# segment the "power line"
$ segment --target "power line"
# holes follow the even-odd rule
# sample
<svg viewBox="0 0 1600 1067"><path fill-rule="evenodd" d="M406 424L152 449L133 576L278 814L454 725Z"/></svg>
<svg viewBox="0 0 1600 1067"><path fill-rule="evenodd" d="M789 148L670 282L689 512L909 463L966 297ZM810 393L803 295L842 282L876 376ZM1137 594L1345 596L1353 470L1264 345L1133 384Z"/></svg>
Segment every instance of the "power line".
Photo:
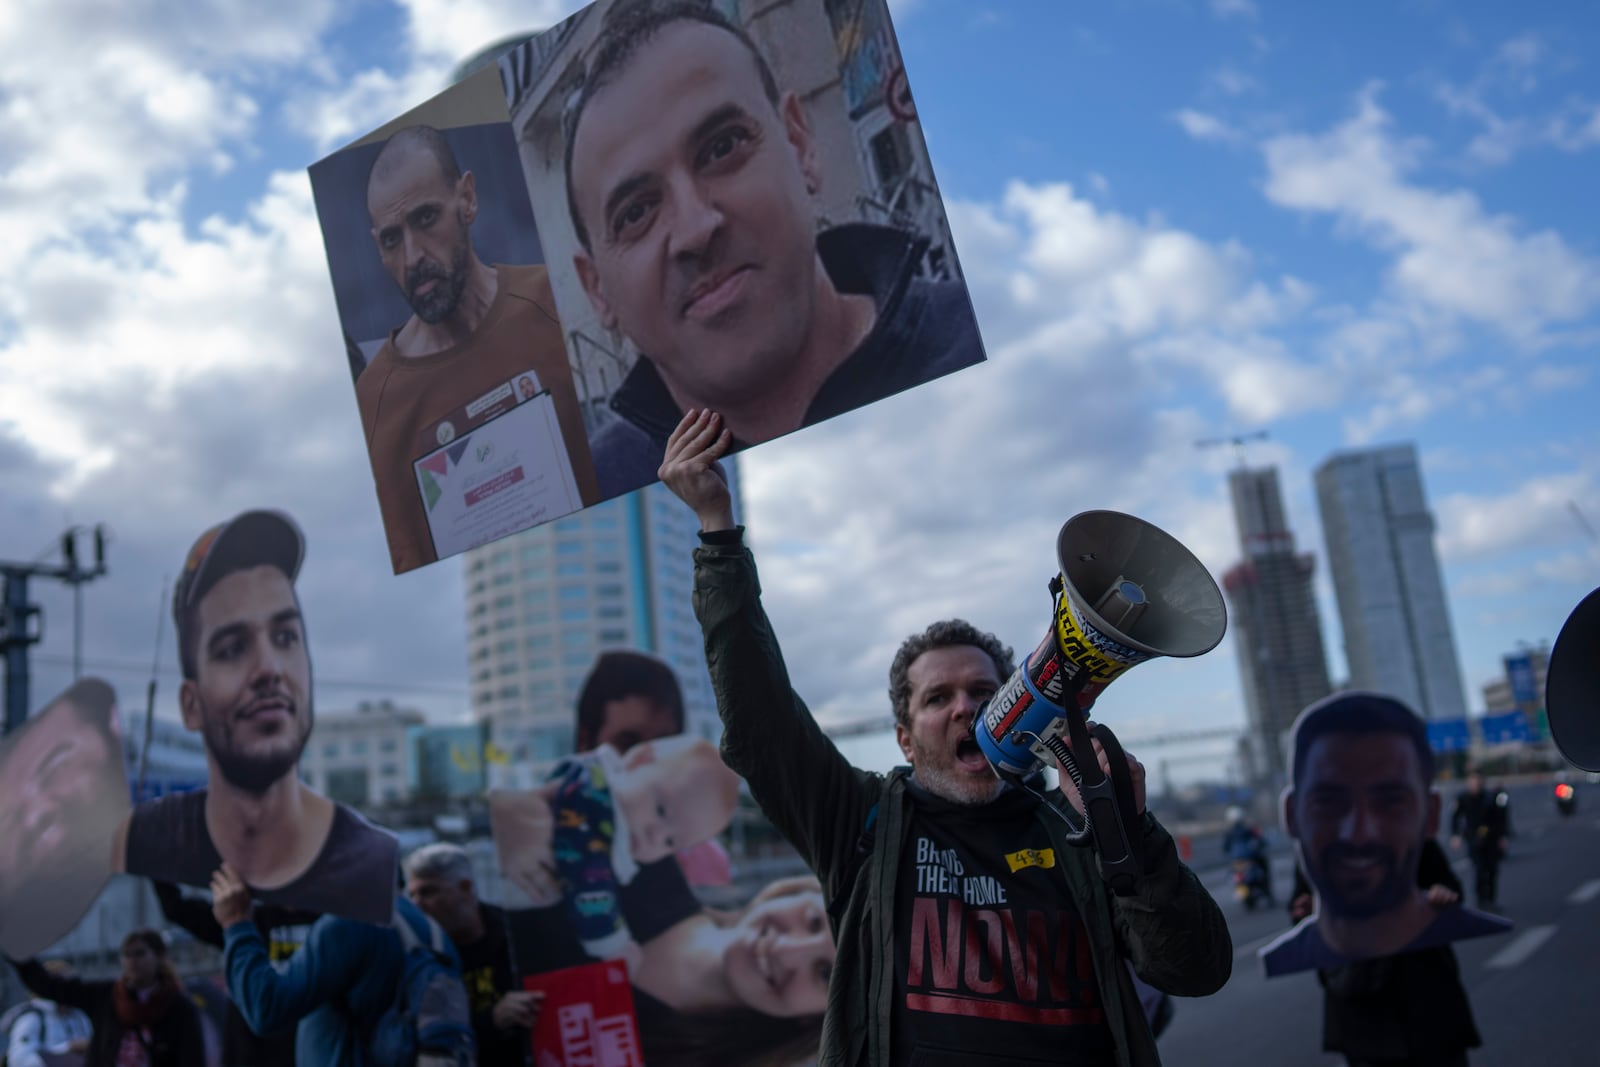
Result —
<svg viewBox="0 0 1600 1067"><path fill-rule="evenodd" d="M452 686L436 683L420 683L389 681L384 682L326 678L315 674L314 681L317 687L421 692L464 697L470 692L468 685ZM143 675L148 673L148 666L122 660L98 659L85 662L86 666L108 673ZM36 661L68 666L72 663L71 657L42 654L34 657ZM181 677L181 670L173 667L160 667L156 673L166 677Z"/></svg>

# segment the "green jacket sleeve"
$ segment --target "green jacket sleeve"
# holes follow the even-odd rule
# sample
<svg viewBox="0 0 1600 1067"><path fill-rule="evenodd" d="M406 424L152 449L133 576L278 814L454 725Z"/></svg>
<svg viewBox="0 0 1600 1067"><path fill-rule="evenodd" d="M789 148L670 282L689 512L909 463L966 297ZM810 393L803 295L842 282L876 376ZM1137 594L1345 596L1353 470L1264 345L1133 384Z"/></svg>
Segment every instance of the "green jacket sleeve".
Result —
<svg viewBox="0 0 1600 1067"><path fill-rule="evenodd" d="M870 808L879 791L878 777L852 767L818 726L806 706L791 688L779 646L760 602L760 587L752 555L742 543L705 544L695 551L694 608L704 636L707 662L724 730L721 753L728 766L744 778L761 809L821 879L830 899L845 889L835 881L847 875Z"/></svg>
<svg viewBox="0 0 1600 1067"><path fill-rule="evenodd" d="M1118 934L1137 975L1152 987L1177 996L1208 996L1220 990L1232 973L1233 947L1226 920L1219 906L1192 871L1179 860L1174 840L1148 810L1141 818L1145 873L1134 896L1113 898Z"/></svg>

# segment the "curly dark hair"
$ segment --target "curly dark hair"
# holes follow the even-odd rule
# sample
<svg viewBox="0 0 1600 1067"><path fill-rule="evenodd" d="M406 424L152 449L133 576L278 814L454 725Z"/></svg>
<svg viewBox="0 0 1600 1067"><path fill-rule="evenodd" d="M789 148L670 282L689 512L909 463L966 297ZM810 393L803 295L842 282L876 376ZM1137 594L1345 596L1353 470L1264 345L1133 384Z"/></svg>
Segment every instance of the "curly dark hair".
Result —
<svg viewBox="0 0 1600 1067"><path fill-rule="evenodd" d="M953 646L970 646L978 648L990 657L1002 682L1014 672L1014 651L992 634L978 629L961 618L935 622L922 632L909 637L901 644L891 664L889 675L889 694L896 723L908 725L911 686L908 676L909 667L922 654L934 649Z"/></svg>

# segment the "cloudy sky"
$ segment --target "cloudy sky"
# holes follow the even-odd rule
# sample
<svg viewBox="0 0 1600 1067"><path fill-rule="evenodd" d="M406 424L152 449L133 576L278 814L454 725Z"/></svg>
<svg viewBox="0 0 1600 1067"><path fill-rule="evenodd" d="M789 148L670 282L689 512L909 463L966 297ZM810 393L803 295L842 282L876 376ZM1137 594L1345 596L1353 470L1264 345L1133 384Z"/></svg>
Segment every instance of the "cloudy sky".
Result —
<svg viewBox="0 0 1600 1067"><path fill-rule="evenodd" d="M1248 0L1126 0L1097 4L906 0L893 4L902 50L990 357L990 363L755 451L745 459L748 516L768 598L798 688L828 718L880 715L885 667L899 638L933 618L961 613L1030 648L1047 625L1055 530L1077 510L1132 511L1179 536L1219 575L1238 557L1224 477L1238 456L1196 440L1266 430L1245 458L1279 467L1300 547L1316 552L1330 670L1345 671L1311 484L1312 468L1340 448L1413 440L1420 450L1470 700L1517 642L1551 640L1578 599L1599 583L1600 487L1600 215L1591 208L1600 173L1600 8L1408 1L1344 5L1269 5ZM0 310L0 559L48 559L67 525L106 523L112 573L84 589L84 659L139 707L157 648L162 591L198 529L250 505L282 506L300 517L311 543L303 585L323 708L384 696L448 714L466 705L460 561L390 575L305 168L331 150L441 90L455 60L509 34L546 27L578 6L553 0L134 1L12 0L0 7L0 223L13 265ZM1147 664L1109 690L1098 713L1130 738L1244 722L1231 639L1203 659ZM71 677L72 597L40 581L47 636L34 654L35 705ZM160 632L160 712L176 714L172 631ZM849 746L860 761L886 766L894 751L881 737Z"/></svg>

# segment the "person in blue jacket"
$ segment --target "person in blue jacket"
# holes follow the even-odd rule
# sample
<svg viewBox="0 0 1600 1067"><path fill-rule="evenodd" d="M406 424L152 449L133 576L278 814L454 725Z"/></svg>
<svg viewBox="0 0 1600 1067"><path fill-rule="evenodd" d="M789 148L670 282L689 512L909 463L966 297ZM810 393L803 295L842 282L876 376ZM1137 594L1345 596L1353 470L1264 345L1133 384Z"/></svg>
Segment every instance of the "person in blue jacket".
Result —
<svg viewBox="0 0 1600 1067"><path fill-rule="evenodd" d="M366 1037L396 999L404 968L405 951L398 929L324 914L312 926L303 946L291 957L281 972L272 966L267 945L253 920L249 890L226 863L212 879L215 918L224 931L224 972L229 993L253 1031L266 1034L296 1025L296 1060L298 1067L364 1067L371 1063ZM432 921L398 890L395 898L396 920L431 925ZM459 969L457 949L445 938L446 953Z"/></svg>

